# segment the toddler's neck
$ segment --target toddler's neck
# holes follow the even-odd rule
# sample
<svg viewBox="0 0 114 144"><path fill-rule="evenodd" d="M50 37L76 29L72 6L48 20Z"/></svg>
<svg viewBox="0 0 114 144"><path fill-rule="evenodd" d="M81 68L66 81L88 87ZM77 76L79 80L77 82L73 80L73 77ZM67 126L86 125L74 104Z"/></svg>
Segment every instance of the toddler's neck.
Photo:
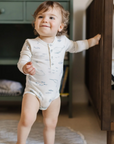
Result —
<svg viewBox="0 0 114 144"><path fill-rule="evenodd" d="M53 42L55 38L55 36L51 37L45 36L39 36L40 39L47 43L53 43Z"/></svg>

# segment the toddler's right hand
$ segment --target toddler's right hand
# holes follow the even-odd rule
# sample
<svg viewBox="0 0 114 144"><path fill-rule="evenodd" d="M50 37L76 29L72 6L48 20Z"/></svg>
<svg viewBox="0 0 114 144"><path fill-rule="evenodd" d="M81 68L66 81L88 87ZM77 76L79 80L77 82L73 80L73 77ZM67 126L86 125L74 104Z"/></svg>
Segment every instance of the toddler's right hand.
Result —
<svg viewBox="0 0 114 144"><path fill-rule="evenodd" d="M34 75L35 73L35 69L32 64L32 62L30 62L26 63L23 67L23 72L26 74Z"/></svg>

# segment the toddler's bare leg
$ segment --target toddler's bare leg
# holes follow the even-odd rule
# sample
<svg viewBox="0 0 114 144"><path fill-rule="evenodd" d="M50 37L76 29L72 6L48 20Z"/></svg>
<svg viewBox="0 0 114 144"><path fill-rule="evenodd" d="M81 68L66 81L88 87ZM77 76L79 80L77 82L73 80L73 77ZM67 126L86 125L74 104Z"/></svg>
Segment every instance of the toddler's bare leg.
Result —
<svg viewBox="0 0 114 144"><path fill-rule="evenodd" d="M21 117L18 125L18 131L17 140L17 144L26 144L26 140L28 136L31 129L31 127L36 119L37 113L39 109L39 102L37 98L33 95L28 93L29 94L25 94L23 98L22 105Z"/></svg>
<svg viewBox="0 0 114 144"><path fill-rule="evenodd" d="M56 99L50 104L50 105L47 110L42 111L43 113L44 128L44 144L54 144L55 136L55 130L58 119L58 117L60 109L60 97Z"/></svg>

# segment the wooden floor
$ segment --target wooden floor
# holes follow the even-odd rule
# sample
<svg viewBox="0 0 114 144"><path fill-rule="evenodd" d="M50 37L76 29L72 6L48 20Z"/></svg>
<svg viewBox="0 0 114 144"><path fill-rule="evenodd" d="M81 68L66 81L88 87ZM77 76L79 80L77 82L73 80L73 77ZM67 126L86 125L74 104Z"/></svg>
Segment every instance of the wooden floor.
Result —
<svg viewBox="0 0 114 144"><path fill-rule="evenodd" d="M68 118L67 109L67 105L65 104L64 103L61 109L60 115L59 117L58 126L63 126L70 127L76 131L77 131L81 132L84 136L87 142L87 144L106 144L106 132L100 130L99 121L94 111L93 112L93 108L85 104L77 104L73 106L73 118ZM0 120L2 119L19 120L20 116L20 107L1 107L0 110ZM37 120L35 121L42 122L42 115L41 110L39 114L38 112Z"/></svg>

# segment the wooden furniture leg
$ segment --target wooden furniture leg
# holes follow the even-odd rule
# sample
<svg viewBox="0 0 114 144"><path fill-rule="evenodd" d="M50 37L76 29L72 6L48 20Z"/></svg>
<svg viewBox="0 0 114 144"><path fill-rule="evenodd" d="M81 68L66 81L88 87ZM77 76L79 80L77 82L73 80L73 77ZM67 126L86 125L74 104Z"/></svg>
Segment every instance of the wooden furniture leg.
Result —
<svg viewBox="0 0 114 144"><path fill-rule="evenodd" d="M114 131L107 131L107 144L114 144Z"/></svg>

